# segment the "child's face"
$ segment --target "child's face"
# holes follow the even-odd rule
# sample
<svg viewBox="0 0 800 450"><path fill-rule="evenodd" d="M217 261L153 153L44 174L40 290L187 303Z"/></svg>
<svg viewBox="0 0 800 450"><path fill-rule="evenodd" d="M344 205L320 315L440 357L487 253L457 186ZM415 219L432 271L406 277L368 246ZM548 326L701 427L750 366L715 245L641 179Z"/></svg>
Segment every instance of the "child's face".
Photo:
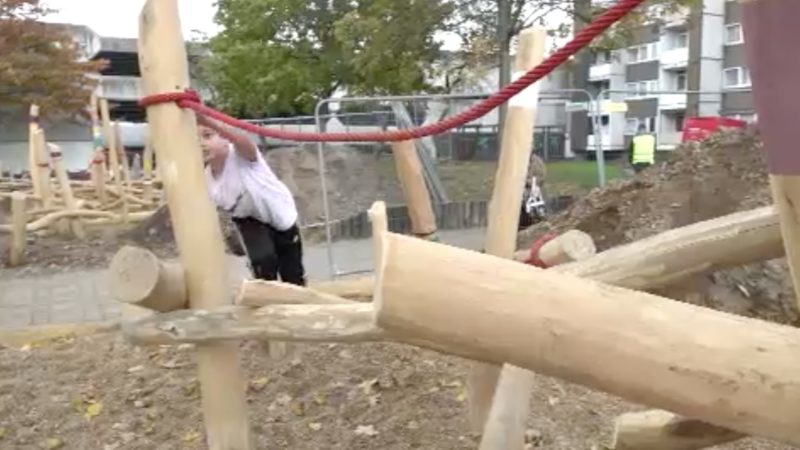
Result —
<svg viewBox="0 0 800 450"><path fill-rule="evenodd" d="M200 144L202 149L205 162L222 157L226 156L229 143L226 139L222 138L216 131L208 127L202 125L198 125L198 131L200 140Z"/></svg>

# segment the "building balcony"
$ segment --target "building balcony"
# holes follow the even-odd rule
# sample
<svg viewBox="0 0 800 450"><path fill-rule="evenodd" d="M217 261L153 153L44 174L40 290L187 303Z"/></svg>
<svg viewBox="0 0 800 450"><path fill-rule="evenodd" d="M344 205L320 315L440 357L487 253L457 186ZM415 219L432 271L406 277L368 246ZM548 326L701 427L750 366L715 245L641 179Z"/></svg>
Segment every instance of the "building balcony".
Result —
<svg viewBox="0 0 800 450"><path fill-rule="evenodd" d="M589 78L592 81L597 81L602 80L609 79L611 75L611 63L606 63L604 64L595 64L590 67Z"/></svg>
<svg viewBox="0 0 800 450"><path fill-rule="evenodd" d="M682 69L688 67L689 49L685 47L683 48L679 48L662 51L660 57L660 61L662 68L666 70L675 69Z"/></svg>
<svg viewBox="0 0 800 450"><path fill-rule="evenodd" d="M100 78L100 85L102 96L110 100L127 101L137 101L141 96L141 78L132 76L104 76Z"/></svg>
<svg viewBox="0 0 800 450"><path fill-rule="evenodd" d="M687 94L663 94L658 97L660 110L682 110L686 109L687 101Z"/></svg>

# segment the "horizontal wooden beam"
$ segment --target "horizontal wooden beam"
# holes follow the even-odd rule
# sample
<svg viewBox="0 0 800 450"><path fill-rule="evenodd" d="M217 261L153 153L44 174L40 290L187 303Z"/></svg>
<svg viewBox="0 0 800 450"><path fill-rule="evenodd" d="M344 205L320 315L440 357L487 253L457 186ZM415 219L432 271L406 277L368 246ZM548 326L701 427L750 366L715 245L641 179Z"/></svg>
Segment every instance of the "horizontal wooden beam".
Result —
<svg viewBox="0 0 800 450"><path fill-rule="evenodd" d="M348 303L336 305L308 305L300 304L267 306L257 309L234 306L211 311L201 310L184 310L150 316L135 321L122 324L122 332L132 343L140 345L155 345L185 343L211 343L223 341L248 339L311 342L357 342L385 340L385 333L375 326L372 304Z"/></svg>
<svg viewBox="0 0 800 450"><path fill-rule="evenodd" d="M645 293L615 287L558 271L544 270L491 256L385 232L382 238L383 257L379 261L375 298L378 325L394 339L442 352L494 363L506 363L620 396L625 399L671 411L731 429L800 445L800 383L795 375L800 372L800 359L795 357L800 346L800 329L716 311Z"/></svg>

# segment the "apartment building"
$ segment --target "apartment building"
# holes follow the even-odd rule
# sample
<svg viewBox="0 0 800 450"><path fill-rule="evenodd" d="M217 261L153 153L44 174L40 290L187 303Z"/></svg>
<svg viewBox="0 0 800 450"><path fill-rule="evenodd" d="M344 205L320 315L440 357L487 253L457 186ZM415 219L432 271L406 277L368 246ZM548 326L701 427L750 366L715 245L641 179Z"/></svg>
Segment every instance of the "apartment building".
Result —
<svg viewBox="0 0 800 450"><path fill-rule="evenodd" d="M749 73L744 55L743 38L738 1L702 0L692 9L666 17L658 23L646 24L633 32L627 47L597 54L590 70L589 91L601 100L591 106L585 150L592 154L600 144L606 152L624 151L632 135L642 128L656 135L659 150L671 150L680 142L685 118L695 116L725 116L755 121Z"/></svg>
<svg viewBox="0 0 800 450"><path fill-rule="evenodd" d="M98 79L97 94L108 99L111 121L119 121L123 144L130 151L140 151L144 146L146 135L146 118L144 109L139 107L137 102L140 97L141 77L138 60L137 39L101 36L86 26L70 24L52 24L68 29L79 49L78 58L82 60L107 60L109 64L100 74L95 75ZM47 139L61 147L67 169L76 171L85 169L93 148L90 123L84 119L76 118L74 120L44 123ZM16 119L0 124L0 159L5 170L18 171L27 170L27 149L28 133L27 116L23 111L12 116ZM202 49L189 45L190 61L202 56ZM193 85L203 96L207 95L207 90L193 79Z"/></svg>

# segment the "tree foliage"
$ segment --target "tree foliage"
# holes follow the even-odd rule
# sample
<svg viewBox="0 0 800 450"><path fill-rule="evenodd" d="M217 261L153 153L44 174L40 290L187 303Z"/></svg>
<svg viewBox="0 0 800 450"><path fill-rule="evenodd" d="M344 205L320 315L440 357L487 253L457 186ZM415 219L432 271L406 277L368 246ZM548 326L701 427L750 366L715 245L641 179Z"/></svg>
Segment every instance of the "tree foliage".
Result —
<svg viewBox="0 0 800 450"><path fill-rule="evenodd" d="M452 71L473 71L478 67L493 67L497 65L500 52L510 50L503 47L503 41L498 38L499 14L500 0L454 0L454 11L449 19L448 30L460 39L460 45L465 50L459 66L451 67ZM556 38L566 38L574 32L575 28L587 23L600 14L613 2L602 0L508 0L511 20L507 29L508 37L507 43L524 28L537 25L547 28L548 34ZM642 26L646 22L658 22L680 9L695 4L699 0L648 0L645 5L633 11L591 44L590 51L620 48L629 42L633 31ZM562 20L553 20L558 16Z"/></svg>
<svg viewBox="0 0 800 450"><path fill-rule="evenodd" d="M223 28L222 32L210 40L211 56L204 71L208 82L214 87L217 105L239 115L252 116L310 113L318 100L329 97L338 89L345 87L350 94L397 94L426 90L426 71L438 56L439 44L434 41L434 35L450 12L449 1L440 0L219 0L216 20Z"/></svg>
<svg viewBox="0 0 800 450"><path fill-rule="evenodd" d="M62 26L44 23L39 20L49 12L38 0L0 0L0 105L4 108L27 107L32 103L39 105L43 116L48 117L72 116L85 110L96 82L88 75L101 69L105 62L99 61L81 61L78 50L69 31Z"/></svg>

